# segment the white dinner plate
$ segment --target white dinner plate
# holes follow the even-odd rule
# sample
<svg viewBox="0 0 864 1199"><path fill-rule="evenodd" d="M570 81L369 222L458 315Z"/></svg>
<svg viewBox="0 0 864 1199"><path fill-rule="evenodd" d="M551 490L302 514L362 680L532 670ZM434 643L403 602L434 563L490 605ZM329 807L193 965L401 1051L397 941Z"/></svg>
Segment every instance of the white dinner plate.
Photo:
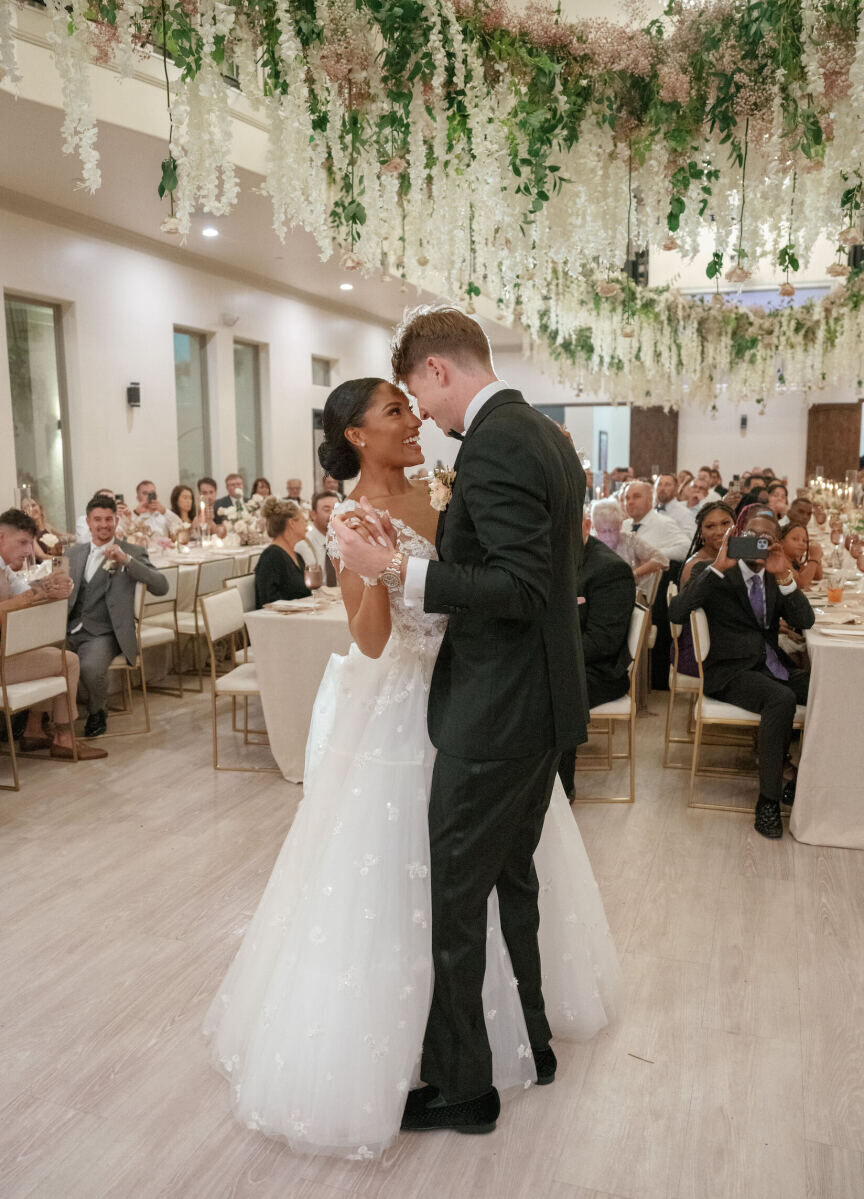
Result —
<svg viewBox="0 0 864 1199"><path fill-rule="evenodd" d="M824 626L817 629L821 634L830 637L836 637L860 640L864 639L864 627L856 626Z"/></svg>

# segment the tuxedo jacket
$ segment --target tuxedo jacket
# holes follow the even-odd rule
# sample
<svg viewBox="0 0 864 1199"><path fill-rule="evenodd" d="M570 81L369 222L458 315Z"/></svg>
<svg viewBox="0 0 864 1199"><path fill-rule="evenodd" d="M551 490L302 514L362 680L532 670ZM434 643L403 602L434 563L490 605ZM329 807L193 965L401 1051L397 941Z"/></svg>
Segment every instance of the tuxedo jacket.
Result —
<svg viewBox="0 0 864 1199"><path fill-rule="evenodd" d="M582 564L579 573L579 592L584 602L578 605L589 700L591 707L619 698L626 693L629 685L628 668L631 660L628 644L629 628L636 600L636 586L632 569L621 557L592 535L585 542Z"/></svg>
<svg viewBox="0 0 864 1199"><path fill-rule="evenodd" d="M781 618L798 631L812 627L815 617L809 602L798 588L786 595L781 594L774 576L765 572L764 577L767 628L762 628L754 615L746 582L737 564L720 577L705 563L696 563L687 587L669 603L669 618L675 624L688 624L691 611L704 608L708 622L711 646L703 667L706 693L715 695L733 678L746 671L759 670L765 666L766 645L770 643L789 672L799 669L778 646L779 623Z"/></svg>
<svg viewBox="0 0 864 1199"><path fill-rule="evenodd" d="M507 389L494 394L480 410L465 435L454 465L456 476L449 505L440 518L435 542L440 560L429 563L423 604L427 612L448 614L449 620L432 678L428 709L429 735L435 747L454 756L479 760L504 760L571 748L585 741L588 708L579 624L577 573L582 555L581 521L586 478L571 443L549 419L529 406L518 391Z"/></svg>
<svg viewBox="0 0 864 1199"><path fill-rule="evenodd" d="M138 581L144 583L153 595L164 595L170 587L164 575L153 567L144 548L116 538L116 544L132 558L127 567L108 572L100 566L89 583L85 583L84 574L91 547L90 543L73 545L68 551L69 569L74 586L68 600L70 616L70 629L81 620L85 631L95 636L113 631L121 650L129 663L134 662L137 654L134 605L135 586Z"/></svg>

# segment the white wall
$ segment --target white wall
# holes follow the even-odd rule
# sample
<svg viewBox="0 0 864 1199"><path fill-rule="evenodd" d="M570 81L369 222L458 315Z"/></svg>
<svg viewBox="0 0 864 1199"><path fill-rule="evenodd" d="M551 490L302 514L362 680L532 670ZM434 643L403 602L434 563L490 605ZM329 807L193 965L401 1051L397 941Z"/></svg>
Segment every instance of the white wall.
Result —
<svg viewBox="0 0 864 1199"><path fill-rule="evenodd" d="M0 210L0 290L62 304L70 417L69 427L75 508L79 512L97 486L112 486L130 496L141 477L152 477L162 497L166 498L178 475L172 329L176 325L207 333L213 472L220 481L236 466L233 360L234 336L267 346L262 377L263 468L275 489L281 491L288 476L302 477L307 493L312 482L311 408L323 406L328 389L311 385L311 355L337 359L336 381L359 375L389 375L388 329L183 266L151 254ZM0 502L11 502L15 478L14 447L4 321L0 324ZM126 385L134 379L141 383L141 409L127 408ZM232 329L220 324L220 313L239 315Z"/></svg>

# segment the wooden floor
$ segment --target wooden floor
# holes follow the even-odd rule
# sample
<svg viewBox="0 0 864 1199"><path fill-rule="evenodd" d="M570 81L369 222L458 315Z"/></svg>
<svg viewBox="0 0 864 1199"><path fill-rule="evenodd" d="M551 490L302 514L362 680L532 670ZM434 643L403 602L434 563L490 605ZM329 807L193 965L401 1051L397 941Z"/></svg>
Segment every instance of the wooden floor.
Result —
<svg viewBox="0 0 864 1199"><path fill-rule="evenodd" d="M154 698L154 734L108 740L109 760L93 764L22 762L23 790L0 794L0 1195L5 1199L200 1199L339 1199L347 1194L394 1199L615 1199L860 1199L864 1194L864 853L762 840L744 815L686 810L684 774L660 769L660 708L639 717L639 792L636 806L593 806L576 813L603 894L623 963L624 1009L620 1022L585 1046L556 1045L561 1067L554 1087L528 1090L506 1106L496 1132L485 1139L444 1134L400 1138L383 1162L367 1164L304 1159L234 1124L227 1114L226 1084L209 1067L200 1022L259 897L296 807L300 791L274 775L214 774L210 764L209 698ZM596 794L605 778L594 772L578 780Z"/></svg>

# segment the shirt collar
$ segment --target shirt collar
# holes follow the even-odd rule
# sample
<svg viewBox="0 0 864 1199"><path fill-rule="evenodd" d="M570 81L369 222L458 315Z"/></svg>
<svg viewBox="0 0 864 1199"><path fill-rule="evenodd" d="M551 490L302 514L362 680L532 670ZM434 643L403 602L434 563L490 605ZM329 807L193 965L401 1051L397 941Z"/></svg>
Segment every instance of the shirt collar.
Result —
<svg viewBox="0 0 864 1199"><path fill-rule="evenodd" d="M753 571L744 560L739 560L739 567L743 578L748 587L751 579L757 576L763 579L764 575L764 567L757 571Z"/></svg>
<svg viewBox="0 0 864 1199"><path fill-rule="evenodd" d="M91 539L90 548L90 553L91 555L95 554L102 555L109 546L115 543L116 538L112 538L109 542L97 546Z"/></svg>
<svg viewBox="0 0 864 1199"><path fill-rule="evenodd" d="M466 410L464 422L464 433L466 434L484 404L497 393L508 388L508 384L501 380L496 379L476 393L470 402Z"/></svg>

